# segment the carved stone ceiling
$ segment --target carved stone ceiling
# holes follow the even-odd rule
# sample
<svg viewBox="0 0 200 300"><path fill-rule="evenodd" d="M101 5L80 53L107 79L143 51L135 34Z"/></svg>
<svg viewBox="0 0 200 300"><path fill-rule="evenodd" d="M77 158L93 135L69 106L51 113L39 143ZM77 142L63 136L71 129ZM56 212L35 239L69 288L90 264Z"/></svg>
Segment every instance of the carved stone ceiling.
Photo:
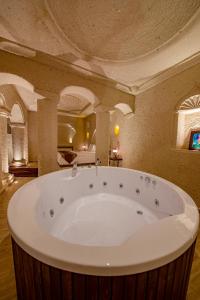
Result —
<svg viewBox="0 0 200 300"><path fill-rule="evenodd" d="M199 5L199 1L186 1L182 0L178 1L170 0L147 0L143 1L139 0L120 0L110 1L106 0L96 1L87 1L83 0L75 1L63 1L47 0L49 10L55 22L62 32L66 39L70 42L87 56L100 58L104 60L116 61L134 59L158 48L170 39L180 30L185 26L195 12Z"/></svg>
<svg viewBox="0 0 200 300"><path fill-rule="evenodd" d="M0 0L0 36L60 58L90 71L92 75L97 74L116 81L119 85L123 84L134 91L134 88L142 84L166 69L170 68L195 54L199 53L200 47L200 19L199 14L200 0L100 0L19 0Z"/></svg>
<svg viewBox="0 0 200 300"><path fill-rule="evenodd" d="M78 114L80 114L90 103L86 100L83 98L78 97L73 95L63 95L60 100L58 105L58 109L63 110L64 110L69 113Z"/></svg>
<svg viewBox="0 0 200 300"><path fill-rule="evenodd" d="M87 113L86 109L89 108L90 104L84 97L78 97L74 95L73 95L66 94L61 96L60 100L57 107L58 111L67 113L72 114L75 116L86 115L87 115ZM44 97L41 97L35 93L31 93L31 92L24 88L19 86L15 86L15 88L17 92L23 101L27 109L31 111L37 111L37 99L41 99ZM88 110L89 114L90 113L92 111Z"/></svg>

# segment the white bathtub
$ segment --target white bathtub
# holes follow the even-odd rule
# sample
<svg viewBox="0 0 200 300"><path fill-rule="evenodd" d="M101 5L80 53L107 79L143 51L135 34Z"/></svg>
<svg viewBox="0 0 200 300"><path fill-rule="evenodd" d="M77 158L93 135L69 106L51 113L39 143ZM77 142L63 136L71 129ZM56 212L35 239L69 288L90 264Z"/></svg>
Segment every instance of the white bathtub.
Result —
<svg viewBox="0 0 200 300"><path fill-rule="evenodd" d="M173 184L163 179L153 175L128 169L107 167L89 168L79 168L77 175L73 178L71 169L59 171L37 178L24 186L16 192L9 203L8 212L8 222L12 236L18 245L33 257L49 265L60 269L78 273L97 275L119 275L134 274L154 269L173 261L188 249L196 238L199 222L199 214L196 206L190 196Z"/></svg>

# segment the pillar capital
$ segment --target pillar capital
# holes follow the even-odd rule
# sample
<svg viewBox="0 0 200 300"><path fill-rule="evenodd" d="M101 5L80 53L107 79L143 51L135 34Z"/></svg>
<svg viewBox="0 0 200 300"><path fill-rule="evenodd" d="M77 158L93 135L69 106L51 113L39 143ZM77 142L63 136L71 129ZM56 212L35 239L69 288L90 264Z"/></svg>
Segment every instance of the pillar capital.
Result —
<svg viewBox="0 0 200 300"><path fill-rule="evenodd" d="M99 104L95 106L94 110L96 113L101 112L109 112L113 110L113 107L101 104Z"/></svg>
<svg viewBox="0 0 200 300"><path fill-rule="evenodd" d="M11 124L10 122L10 127L13 128L14 127L21 128L25 128L25 123L16 123L12 122Z"/></svg>
<svg viewBox="0 0 200 300"><path fill-rule="evenodd" d="M38 106L41 105L39 106L44 105L42 106L46 107L48 106L48 102L50 104L53 109L54 106L54 108L57 112L57 106L59 101L56 99L43 98L41 99L37 99L37 112L38 110ZM47 106L46 105L47 103Z"/></svg>
<svg viewBox="0 0 200 300"><path fill-rule="evenodd" d="M60 99L60 95L53 92L44 90L42 89L37 89L36 87L35 92L39 94L38 100L42 100L42 101L44 100L45 102L45 99L48 99L56 102L57 105Z"/></svg>

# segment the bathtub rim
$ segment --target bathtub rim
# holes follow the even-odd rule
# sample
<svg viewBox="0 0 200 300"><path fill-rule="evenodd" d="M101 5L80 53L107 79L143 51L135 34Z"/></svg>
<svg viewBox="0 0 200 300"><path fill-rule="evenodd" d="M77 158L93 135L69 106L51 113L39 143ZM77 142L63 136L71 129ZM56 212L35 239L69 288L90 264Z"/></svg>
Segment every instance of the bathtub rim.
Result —
<svg viewBox="0 0 200 300"><path fill-rule="evenodd" d="M142 230L142 237L148 240L150 232L148 230L153 229L155 241L150 240L151 253L148 253L148 259L143 256L143 260L140 252L142 243L140 233L134 236L134 242L129 240L125 248L124 245L108 247L91 247L71 244L56 238L52 236L39 227L33 212L34 208L37 203L37 199L31 201L32 208L30 202L26 201L26 207L30 209L28 214L26 210L25 218L30 226L25 226L26 230L24 230L24 219L17 219L15 215L16 203L18 196L24 185L14 194L9 203L8 210L8 223L11 234L17 244L28 253L35 258L45 263L54 267L73 272L92 275L103 275L107 276L114 275L126 275L139 273L154 269L164 265L174 260L186 251L192 244L195 240L197 235L199 223L199 214L196 206L192 198L176 185L162 178L152 174L136 170L121 168L117 168L119 172L120 169L138 172L140 174L149 176L164 182L173 187L183 198L183 202L185 210L184 213L166 218L160 221L159 230L155 224L150 224L152 228L148 229L146 233ZM170 235L172 241L174 242L169 244L168 250L158 249L158 245L162 244L166 246L167 244L165 240L161 241L159 235L160 229L164 230L164 236ZM195 225L191 231L185 229L185 220L191 217L191 208L192 210ZM72 172L68 169L44 175L26 184L26 187L47 176L53 176L61 172ZM133 256L137 256L141 259L127 259L132 254L133 249L138 251ZM183 241L177 240L179 234L183 234ZM120 263L122 256L127 258L124 262ZM103 168L116 168L112 167L100 167ZM69 252L66 258L66 250ZM91 261L91 253L94 257ZM156 257L154 251L158 253ZM114 260L111 259L114 254ZM135 243L139 243L140 247ZM107 265L108 261L110 265Z"/></svg>

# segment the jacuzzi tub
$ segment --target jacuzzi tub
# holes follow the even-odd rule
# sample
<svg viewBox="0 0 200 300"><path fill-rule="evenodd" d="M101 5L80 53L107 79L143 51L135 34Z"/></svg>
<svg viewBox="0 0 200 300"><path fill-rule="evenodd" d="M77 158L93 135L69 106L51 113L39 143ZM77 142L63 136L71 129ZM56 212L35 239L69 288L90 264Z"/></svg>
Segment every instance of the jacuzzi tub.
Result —
<svg viewBox="0 0 200 300"><path fill-rule="evenodd" d="M185 274L186 270L190 272L195 240L197 235L199 220L199 214L196 206L190 196L173 184L161 178L145 173L128 169L105 167L80 168L74 178L71 169L55 172L38 178L25 185L14 194L9 204L8 211L8 221L13 241L15 268L18 272L24 273L24 281L27 285L26 271L34 273L34 264L40 264L39 271L43 270L42 265L63 274L75 274L83 277L87 275L87 283L92 278L123 278L123 287L126 278L132 276L138 280L141 276L151 278L156 270L160 273L165 272L165 281L169 286L169 270L174 263L174 277L179 263L183 269L181 276L179 268L179 281L175 276L176 284L184 285L184 275L185 277L185 294L187 287L188 279ZM17 282L19 299L24 299L20 294L20 287L23 281L21 277ZM23 259L32 266L28 269L20 269L20 265L24 265ZM182 296L184 300L184 292L179 289ZM76 295L73 299L82 299ZM127 299L123 293L123 298L115 299ZM73 295L74 288L70 291ZM88 295L85 299L90 299Z"/></svg>

